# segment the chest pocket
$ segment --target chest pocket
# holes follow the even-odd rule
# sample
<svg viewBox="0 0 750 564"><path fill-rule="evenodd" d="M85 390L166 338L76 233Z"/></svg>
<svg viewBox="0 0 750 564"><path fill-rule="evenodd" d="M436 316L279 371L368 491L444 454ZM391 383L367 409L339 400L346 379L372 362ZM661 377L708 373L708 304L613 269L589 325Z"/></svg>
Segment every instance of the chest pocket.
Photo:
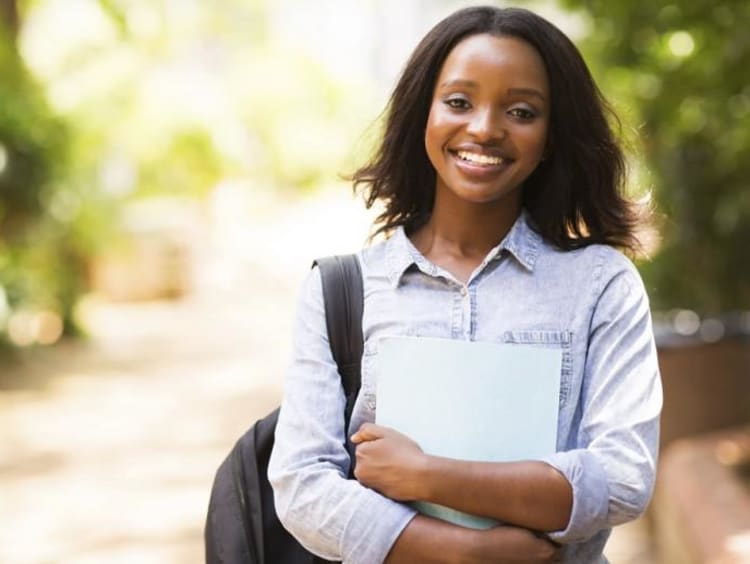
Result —
<svg viewBox="0 0 750 564"><path fill-rule="evenodd" d="M560 409L567 403L570 394L572 374L572 356L571 352L572 342L572 332L568 331L534 330L522 330L518 331L505 331L502 336L502 342L509 343L527 345L540 347L561 348L562 356L559 400Z"/></svg>

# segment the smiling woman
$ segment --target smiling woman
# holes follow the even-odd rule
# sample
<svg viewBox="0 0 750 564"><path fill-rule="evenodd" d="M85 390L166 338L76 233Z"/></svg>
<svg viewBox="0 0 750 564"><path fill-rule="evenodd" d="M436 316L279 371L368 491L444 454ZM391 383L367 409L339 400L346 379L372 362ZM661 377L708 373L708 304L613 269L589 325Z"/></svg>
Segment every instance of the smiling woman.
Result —
<svg viewBox="0 0 750 564"><path fill-rule="evenodd" d="M344 427L344 397L327 340L319 271L313 269L301 292L290 368L269 469L280 521L307 549L325 559L356 563L401 562L537 562L598 563L612 527L638 517L650 499L656 463L661 390L647 297L635 266L620 252L637 250L638 207L623 196L623 155L608 123L607 107L575 45L552 24L526 10L487 8L462 9L433 27L411 56L390 100L382 143L371 161L353 175L355 186L364 187L368 204L384 203L377 229L390 237L359 252L364 288L362 391L354 406L349 430ZM539 459L497 462L455 459L424 452L418 443L394 429L376 425L381 341L401 337L478 341L512 348L539 347L557 350L553 404L558 405L555 449ZM435 504L503 523L485 530L468 529L417 512L411 501ZM451 374L459 389L464 373ZM510 369L497 365L498 378Z"/></svg>

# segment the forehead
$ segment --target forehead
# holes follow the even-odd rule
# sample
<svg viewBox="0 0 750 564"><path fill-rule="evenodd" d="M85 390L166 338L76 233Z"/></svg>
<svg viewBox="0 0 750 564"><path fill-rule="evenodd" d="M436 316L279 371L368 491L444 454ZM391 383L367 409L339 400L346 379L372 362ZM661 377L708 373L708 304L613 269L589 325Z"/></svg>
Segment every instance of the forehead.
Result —
<svg viewBox="0 0 750 564"><path fill-rule="evenodd" d="M548 81L546 69L541 57L534 47L520 39L508 36L495 36L487 34L479 34L463 39L452 49L443 63L437 81L438 86L446 82L455 81L466 81L477 82L478 86L500 84L510 87L535 88L548 93Z"/></svg>

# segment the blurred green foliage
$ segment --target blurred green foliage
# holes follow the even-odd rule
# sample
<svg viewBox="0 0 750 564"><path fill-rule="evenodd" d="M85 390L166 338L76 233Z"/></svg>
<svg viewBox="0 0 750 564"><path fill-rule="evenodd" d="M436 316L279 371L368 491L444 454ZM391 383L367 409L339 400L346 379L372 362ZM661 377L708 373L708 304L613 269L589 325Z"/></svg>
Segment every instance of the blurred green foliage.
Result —
<svg viewBox="0 0 750 564"><path fill-rule="evenodd" d="M4 20L0 24L0 159L0 328L4 326L10 311L30 307L56 312L71 330L72 306L83 285L83 263L80 250L66 221L49 211L55 204L55 194L67 173L69 158L69 131L64 122L53 114L45 100L43 89L28 73L16 47L14 30ZM4 341L0 330L0 343Z"/></svg>
<svg viewBox="0 0 750 564"><path fill-rule="evenodd" d="M174 196L173 202L205 202L222 180L238 180L250 190L311 190L334 180L345 164L372 108L372 88L336 75L305 50L279 43L268 1L260 0L216 0L210 3L151 0L0 0L0 165L0 345L9 343L14 314L48 312L62 318L66 333L75 332L75 304L86 291L98 258L126 245L132 212L144 200ZM169 210L158 220L169 226Z"/></svg>
<svg viewBox="0 0 750 564"><path fill-rule="evenodd" d="M750 74L750 3L738 1L686 0L671 2L648 0L561 0L565 7L581 10L590 32L582 46L605 93L620 107L632 108L633 115L625 114L625 122L636 127L646 168L651 172L644 182L654 189L658 210L665 216L661 229L663 242L654 259L640 266L656 308L690 308L705 315L735 309L750 309Z"/></svg>

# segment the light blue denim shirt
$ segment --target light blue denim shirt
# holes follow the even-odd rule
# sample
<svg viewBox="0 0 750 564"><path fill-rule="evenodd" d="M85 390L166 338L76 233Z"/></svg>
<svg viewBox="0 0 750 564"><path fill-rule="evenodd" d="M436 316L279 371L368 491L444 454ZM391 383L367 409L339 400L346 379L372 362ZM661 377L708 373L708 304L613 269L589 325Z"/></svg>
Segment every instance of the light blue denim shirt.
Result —
<svg viewBox="0 0 750 564"><path fill-rule="evenodd" d="M653 490L662 395L648 302L640 276L631 262L611 247L596 244L576 251L562 251L543 240L530 226L524 212L501 244L491 251L465 284L424 258L400 229L385 241L361 251L365 299L363 325L365 348L362 366L362 388L352 414L351 429L374 420L377 401L374 367L379 341L385 336L418 336L556 347L562 350L557 453L543 459L563 473L573 487L573 511L567 528L549 535L564 546L564 562L580 564L604 561L602 551L612 526L634 519L645 509ZM276 509L283 524L311 551L326 558L354 564L381 563L415 511L348 479L350 444L343 428L344 395L327 340L320 276L316 268L308 276L300 296L293 343L293 350L269 472L275 493Z"/></svg>

